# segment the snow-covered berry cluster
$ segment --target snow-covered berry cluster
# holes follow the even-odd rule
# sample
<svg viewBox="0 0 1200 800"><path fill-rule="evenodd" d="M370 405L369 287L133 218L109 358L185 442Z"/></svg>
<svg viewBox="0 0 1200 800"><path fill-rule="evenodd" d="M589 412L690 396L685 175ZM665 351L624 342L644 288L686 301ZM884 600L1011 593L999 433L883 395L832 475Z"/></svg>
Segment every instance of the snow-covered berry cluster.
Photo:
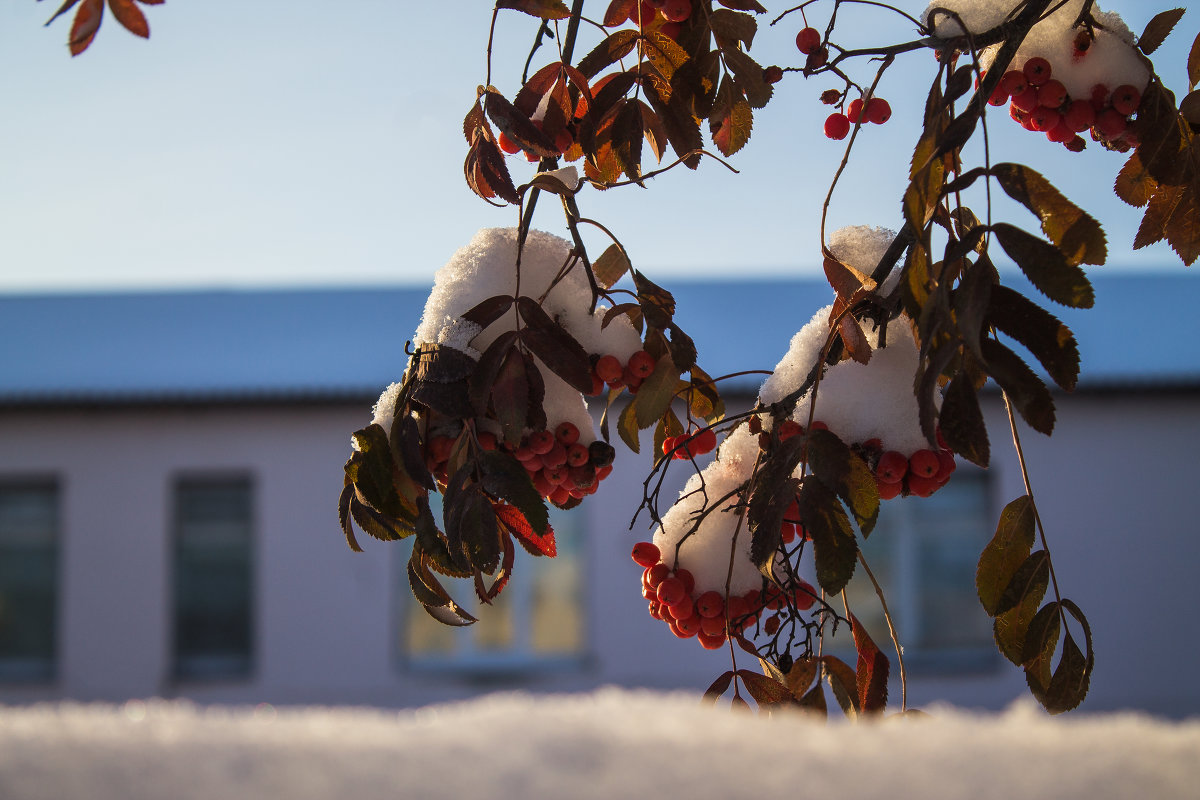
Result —
<svg viewBox="0 0 1200 800"><path fill-rule="evenodd" d="M640 337L627 316L619 315L604 322L608 307L599 303L593 312L591 289L581 265L575 263L567 240L532 230L522 249L518 271L517 229L483 229L439 271L414 338L418 351L449 347L477 365L496 340L524 327L516 307L484 325L474 321L473 309L518 295L535 300L548 319L576 340L589 357L595 391L626 386L634 391L642 379L653 371L656 361L641 348ZM506 436L500 416L504 399L491 398L485 414L452 415L432 405L414 412L421 438L421 451L426 466L443 487L455 452L471 440L480 450L502 450L515 456L524 467L538 493L559 506L569 505L589 494L611 473L615 449L597 438L582 390L568 383L534 354L528 359L541 385L538 413L528 416L544 420L544 426L525 427L518 436ZM393 384L384 392L375 408L375 421L390 432L401 384Z"/></svg>
<svg viewBox="0 0 1200 800"><path fill-rule="evenodd" d="M1075 25L1083 8L1083 0L1068 0L1035 25L1021 45L988 101L994 106L1009 104L1010 116L1029 131L1045 134L1050 141L1061 143L1074 152L1084 149L1085 141L1079 134L1090 130L1092 139L1116 150L1124 151L1137 144L1129 123L1138 108L1151 74L1136 50L1134 36L1117 14L1102 12L1094 3L1090 10L1095 26ZM1010 0L937 0L926 13L939 37L961 36L964 25L974 35L1000 24L1020 3ZM1001 45L994 45L981 53L980 67L989 70ZM928 16L939 8L933 21ZM945 13L953 10L958 20Z"/></svg>
<svg viewBox="0 0 1200 800"><path fill-rule="evenodd" d="M762 621L762 630L772 636L784 615L808 610L819 595L813 587L797 577L798 565L784 563L805 549L798 545L809 539L798 498L793 498L783 515L780 532L781 552L776 555L771 579L767 580L751 558L751 537L743 493L754 472L776 445L817 430L827 430L845 442L873 473L881 500L903 495L927 497L946 483L955 469L955 456L943 445L933 450L919 427L917 401L911 389L919 355L909 319L902 316L875 330L863 330L872 352L867 364L848 359L824 367L817 388L801 396L790 417L777 421L765 410L732 429L721 443L714 460L689 479L678 500L663 516L651 542L635 546L634 558L644 569L642 585L651 615L666 622L677 636L698 635L704 647L719 647L724 637ZM788 351L759 390L759 406L769 408L802 386L822 356L830 329L832 305L820 310L793 338ZM828 249L835 259L863 273L871 273L894 237L893 231L856 225L834 232ZM802 477L806 466L800 465L794 477ZM763 619L764 609L779 612ZM892 277L879 290L887 293Z"/></svg>

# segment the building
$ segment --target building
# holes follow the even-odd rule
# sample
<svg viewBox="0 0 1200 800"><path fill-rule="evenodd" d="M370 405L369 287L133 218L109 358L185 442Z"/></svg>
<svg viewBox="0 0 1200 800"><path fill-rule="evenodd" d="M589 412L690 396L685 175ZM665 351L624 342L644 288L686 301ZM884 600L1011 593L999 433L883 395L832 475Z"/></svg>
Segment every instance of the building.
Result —
<svg viewBox="0 0 1200 800"><path fill-rule="evenodd" d="M423 704L498 689L573 691L608 684L700 691L727 666L728 655L675 639L647 614L628 549L647 536L645 515L629 530L649 458L619 450L618 469L589 502L556 522L562 554L557 560L519 558L512 586L489 622L459 632L426 624L406 585L407 544L362 539L366 554L351 553L338 530L335 510L351 432L368 422L373 399L404 370L404 343L420 316L425 290L381 289L12 296L0 300L0 702L173 696L216 702ZM1060 314L1080 339L1084 374L1077 393L1055 396L1059 426L1052 440L1022 429L1031 475L1062 591L1082 606L1094 627L1097 664L1086 709L1136 708L1172 716L1200 713L1200 693L1189 671L1200 655L1189 610L1199 607L1200 530L1188 499L1200 433L1200 349L1195 347L1200 280L1178 270L1169 274L1098 276L1096 309ZM908 656L910 705L940 700L995 709L1026 693L1023 674L996 654L970 579L1002 505L1024 493L1020 472L1005 442L1007 423L998 394L984 402L995 456L987 473L961 469L946 490L925 501L889 501L867 552L886 583ZM773 366L792 335L830 295L823 283L784 282L674 286L682 327L694 336L711 375ZM750 403L759 379L731 383L731 394Z"/></svg>

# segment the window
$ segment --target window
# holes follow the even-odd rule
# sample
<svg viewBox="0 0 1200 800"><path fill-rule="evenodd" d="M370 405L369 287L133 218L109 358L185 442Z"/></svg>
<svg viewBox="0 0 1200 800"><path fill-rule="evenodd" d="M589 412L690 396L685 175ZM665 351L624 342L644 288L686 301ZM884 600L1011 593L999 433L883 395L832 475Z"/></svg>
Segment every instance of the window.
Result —
<svg viewBox="0 0 1200 800"><path fill-rule="evenodd" d="M222 678L246 676L251 670L253 644L253 605L252 486L249 478L189 478L179 480L175 486L174 539L174 623L173 662L176 678Z"/></svg>
<svg viewBox="0 0 1200 800"><path fill-rule="evenodd" d="M490 607L478 602L470 582L442 579L448 590L480 622L463 628L448 627L432 619L410 594L405 569L400 570L401 621L400 642L405 661L414 668L453 668L463 672L496 673L533 666L555 667L573 665L584 655L586 626L582 599L583 533L583 514L550 508L550 521L555 533L557 555L553 558L529 556L518 544L514 578ZM440 516L440 508L434 507L435 515Z"/></svg>
<svg viewBox="0 0 1200 800"><path fill-rule="evenodd" d="M55 670L58 567L58 488L53 480L0 482L0 678L11 680L47 680L53 678Z"/></svg>
<svg viewBox="0 0 1200 800"><path fill-rule="evenodd" d="M978 602L974 579L978 558L992 535L987 474L962 464L954 476L942 489L927 498L899 498L883 503L878 523L862 550L865 558L882 587L910 669L929 672L977 671L996 664L991 621ZM886 651L891 645L884 617L873 586L859 567L846 592L851 609L866 627L878 646ZM850 632L839 629L837 641L850 648ZM832 602L840 610L840 599Z"/></svg>

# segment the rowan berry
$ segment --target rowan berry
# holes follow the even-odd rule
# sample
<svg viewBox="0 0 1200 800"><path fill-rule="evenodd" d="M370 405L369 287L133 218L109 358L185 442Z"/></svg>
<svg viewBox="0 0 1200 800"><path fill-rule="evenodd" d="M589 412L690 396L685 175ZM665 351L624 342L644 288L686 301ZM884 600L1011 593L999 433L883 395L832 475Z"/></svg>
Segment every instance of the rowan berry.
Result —
<svg viewBox="0 0 1200 800"><path fill-rule="evenodd" d="M718 592L714 590L710 590L700 595L696 600L696 608L701 617L710 618L722 617L725 605L722 595Z"/></svg>
<svg viewBox="0 0 1200 800"><path fill-rule="evenodd" d="M880 457L876 470L876 478L885 483L899 483L904 477L908 469L908 459L902 454L893 450L884 452Z"/></svg>
<svg viewBox="0 0 1200 800"><path fill-rule="evenodd" d="M927 449L922 449L913 453L908 459L909 473L926 477L931 477L937 474L940 464L936 453Z"/></svg>
<svg viewBox="0 0 1200 800"><path fill-rule="evenodd" d="M799 51L807 55L811 54L820 47L822 37L820 32L816 29L811 27L806 27L799 31L796 37L796 45Z"/></svg>
<svg viewBox="0 0 1200 800"><path fill-rule="evenodd" d="M567 447L569 447L577 442L580 436L580 432L577 426L567 420L559 424L555 430L555 437L558 442Z"/></svg>
<svg viewBox="0 0 1200 800"><path fill-rule="evenodd" d="M589 463L589 449L578 441L567 448L567 455L566 462L569 467L581 467Z"/></svg>
<svg viewBox="0 0 1200 800"><path fill-rule="evenodd" d="M849 132L850 128L850 121L844 114L838 113L834 113L827 118L824 124L824 132L827 138L838 140L844 139Z"/></svg>
<svg viewBox="0 0 1200 800"><path fill-rule="evenodd" d="M891 113L890 104L882 98L876 97L872 97L866 104L864 108L865 117L868 122L875 124L881 124L885 123L890 119Z"/></svg>
<svg viewBox="0 0 1200 800"><path fill-rule="evenodd" d="M664 17L670 22L681 23L687 20L692 15L692 7L691 0L667 0L663 5L661 10Z"/></svg>
<svg viewBox="0 0 1200 800"><path fill-rule="evenodd" d="M1141 95L1137 88L1131 85L1123 85L1118 87L1113 91L1111 101L1113 109L1125 116L1133 115L1141 104Z"/></svg>
<svg viewBox="0 0 1200 800"><path fill-rule="evenodd" d="M597 361L595 367L595 373L599 378L607 383L611 384L615 381L619 381L623 373L623 368L620 362L615 356L609 355L603 355Z"/></svg>
<svg viewBox="0 0 1200 800"><path fill-rule="evenodd" d="M845 115L851 123L855 123L859 122L864 105L862 98L855 98L848 103Z"/></svg>
<svg viewBox="0 0 1200 800"><path fill-rule="evenodd" d="M1030 85L1035 87L1043 85L1051 79L1052 69L1050 64L1045 58L1039 57L1034 57L1027 60L1022 69Z"/></svg>
<svg viewBox="0 0 1200 800"><path fill-rule="evenodd" d="M661 554L659 548L653 542L639 542L633 546L631 554L634 561L648 570L652 568L660 562Z"/></svg>
<svg viewBox="0 0 1200 800"><path fill-rule="evenodd" d="M1047 81L1038 88L1038 96L1040 105L1056 109L1060 107L1068 97L1066 88L1060 81L1053 79Z"/></svg>
<svg viewBox="0 0 1200 800"><path fill-rule="evenodd" d="M677 575L668 577L658 584L657 589L657 596L660 603L669 606L680 601L686 593L684 585Z"/></svg>
<svg viewBox="0 0 1200 800"><path fill-rule="evenodd" d="M552 450L556 443L554 434L546 430L541 430L530 434L528 441L529 448L534 455L544 455L548 453Z"/></svg>

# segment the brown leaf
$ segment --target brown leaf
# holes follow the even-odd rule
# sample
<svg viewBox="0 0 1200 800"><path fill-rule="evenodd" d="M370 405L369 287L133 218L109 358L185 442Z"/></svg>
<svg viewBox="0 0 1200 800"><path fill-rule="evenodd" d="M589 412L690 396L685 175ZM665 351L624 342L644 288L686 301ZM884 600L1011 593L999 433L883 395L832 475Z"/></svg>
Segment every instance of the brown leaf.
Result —
<svg viewBox="0 0 1200 800"><path fill-rule="evenodd" d="M593 264L593 272L598 284L601 288L608 289L617 283L626 273L630 268L630 263L622 248L614 243L607 248Z"/></svg>
<svg viewBox="0 0 1200 800"><path fill-rule="evenodd" d="M853 637L858 656L856 675L859 705L863 712L881 712L886 706L888 690L889 660L874 643L866 629L855 616L851 614L850 618Z"/></svg>
<svg viewBox="0 0 1200 800"><path fill-rule="evenodd" d="M993 339L984 339L982 346L987 370L1007 394L1022 417L1034 429L1048 436L1052 433L1055 421L1054 401L1042 380L1014 353Z"/></svg>
<svg viewBox="0 0 1200 800"><path fill-rule="evenodd" d="M770 678L747 669L739 669L736 673L751 696L761 708L768 708L790 704L794 698L786 686Z"/></svg>
<svg viewBox="0 0 1200 800"><path fill-rule="evenodd" d="M747 50L751 47L758 27L755 18L750 14L722 9L718 9L713 11L709 17L709 22L714 36L720 49L736 48L738 42L743 42Z"/></svg>
<svg viewBox="0 0 1200 800"><path fill-rule="evenodd" d="M1195 88L1200 81L1200 33L1194 40L1187 61L1187 70L1189 81L1189 91Z"/></svg>
<svg viewBox="0 0 1200 800"><path fill-rule="evenodd" d="M719 0L720 4L727 8L742 11L753 11L760 14L767 12L767 9L761 5L755 0Z"/></svg>
<svg viewBox="0 0 1200 800"><path fill-rule="evenodd" d="M68 43L70 52L74 56L84 52L93 40L102 21L104 6L104 0L83 0L74 17Z"/></svg>
<svg viewBox="0 0 1200 800"><path fill-rule="evenodd" d="M75 6L81 0L65 0L62 4L50 19L44 24L48 27L52 22Z"/></svg>
<svg viewBox="0 0 1200 800"><path fill-rule="evenodd" d="M1065 254L1057 247L1021 229L1006 223L998 223L992 226L992 230L1002 247L1036 287L1051 300L1073 308L1091 308L1094 303L1094 291L1082 269L1070 262Z"/></svg>
<svg viewBox="0 0 1200 800"><path fill-rule="evenodd" d="M710 134L715 145L723 155L729 156L740 150L749 140L753 126L753 113L749 104L732 82L726 78L722 83L710 122Z"/></svg>
<svg viewBox="0 0 1200 800"><path fill-rule="evenodd" d="M143 38L149 38L150 33L148 23L143 13L137 6L134 0L108 0L109 7L120 24L132 33Z"/></svg>
<svg viewBox="0 0 1200 800"><path fill-rule="evenodd" d="M339 497L338 510L339 521L348 545L354 552L364 552L355 537L351 520L350 504L354 494L353 483L347 482L344 487Z"/></svg>
<svg viewBox="0 0 1200 800"><path fill-rule="evenodd" d="M593 78L607 67L615 63L625 56L632 52L639 39L638 33L630 29L622 29L611 34L602 41L578 63L577 68L589 79Z"/></svg>
<svg viewBox="0 0 1200 800"><path fill-rule="evenodd" d="M1125 202L1135 207L1142 207L1148 204L1151 198L1158 190L1158 184L1144 167L1137 151L1135 149L1116 178L1114 189L1118 197Z"/></svg>
<svg viewBox="0 0 1200 800"><path fill-rule="evenodd" d="M1008 195L1022 204L1039 217L1043 231L1065 256L1070 265L1084 263L1096 265L1104 264L1106 257L1105 237L1099 223L1091 216L1070 201L1039 173L1021 164L1004 163L994 165L991 172Z"/></svg>
<svg viewBox="0 0 1200 800"><path fill-rule="evenodd" d="M1182 7L1157 13L1147 24L1142 34L1138 38L1137 45L1143 54L1150 55L1159 47L1170 33L1185 11Z"/></svg>
<svg viewBox="0 0 1200 800"><path fill-rule="evenodd" d="M606 27L614 27L622 24L628 20L639 0L612 0L606 10L602 23Z"/></svg>
<svg viewBox="0 0 1200 800"><path fill-rule="evenodd" d="M524 114L492 87L488 87L484 96L484 106L488 116L503 133L524 149L541 157L551 157L559 154L552 140Z"/></svg>
<svg viewBox="0 0 1200 800"><path fill-rule="evenodd" d="M517 10L538 18L546 20L557 20L566 19L571 16L571 12L562 0L496 0L496 8Z"/></svg>

